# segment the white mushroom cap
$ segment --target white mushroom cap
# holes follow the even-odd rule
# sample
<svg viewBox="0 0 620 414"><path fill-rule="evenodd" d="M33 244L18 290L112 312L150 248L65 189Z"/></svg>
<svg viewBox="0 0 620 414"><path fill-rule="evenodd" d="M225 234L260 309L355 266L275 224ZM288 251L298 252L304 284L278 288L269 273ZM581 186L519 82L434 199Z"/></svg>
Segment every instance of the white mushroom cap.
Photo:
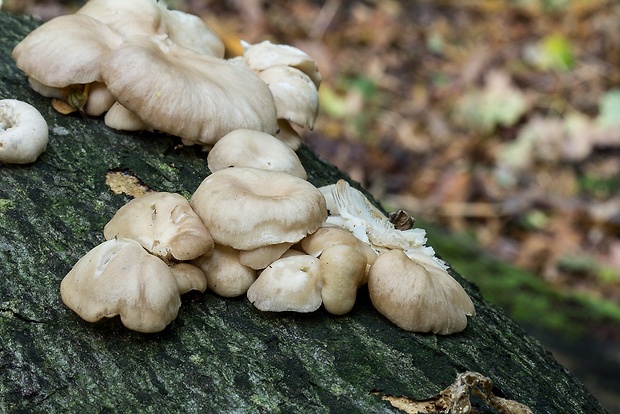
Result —
<svg viewBox="0 0 620 414"><path fill-rule="evenodd" d="M197 52L204 55L207 55L223 59L225 54L225 45L219 37L200 17L177 10L167 10L163 15L166 26L165 32L175 44Z"/></svg>
<svg viewBox="0 0 620 414"><path fill-rule="evenodd" d="M207 278L201 268L192 264L185 262L177 262L169 265L171 273L174 277L181 295L194 290L201 292L205 292L208 286Z"/></svg>
<svg viewBox="0 0 620 414"><path fill-rule="evenodd" d="M248 66L253 70L257 72L276 66L287 66L295 68L306 74L318 88L321 82L321 78L316 61L306 53L295 47L288 45L274 44L269 41L264 41L254 45L248 45L243 56Z"/></svg>
<svg viewBox="0 0 620 414"><path fill-rule="evenodd" d="M129 131L152 130L150 127L135 114L116 101L105 115L104 120L105 123L108 127L119 130Z"/></svg>
<svg viewBox="0 0 620 414"><path fill-rule="evenodd" d="M59 88L74 84L85 84L102 80L100 69L100 62L108 51L117 47L123 42L122 37L107 26L89 16L76 14L56 17L40 26L25 37L14 49L12 54L17 66L29 77L46 86Z"/></svg>
<svg viewBox="0 0 620 414"><path fill-rule="evenodd" d="M209 230L217 243L233 247L240 250L251 250L262 246L283 243L296 243L308 234L317 230L325 221L327 213L323 196L317 188L303 179L284 173L245 167L236 167L214 172L203 181L193 195L190 201L191 206Z"/></svg>
<svg viewBox="0 0 620 414"><path fill-rule="evenodd" d="M200 268L204 273L206 277L209 289L215 293L223 297L236 297L244 294L256 279L257 275L257 271L241 264L239 260L239 251L230 247L216 244L211 255L204 255L191 262Z"/></svg>
<svg viewBox="0 0 620 414"><path fill-rule="evenodd" d="M285 172L303 179L307 178L306 172L296 153L283 142L271 135L262 132L243 129L238 129L227 134L218 141L209 152L207 160L209 169L213 172L230 167L250 167L268 170Z"/></svg>
<svg viewBox="0 0 620 414"><path fill-rule="evenodd" d="M302 140L298 132L294 129L289 121L279 118L278 123L279 131L277 132L276 137L283 142L293 150L296 151L301 145Z"/></svg>
<svg viewBox="0 0 620 414"><path fill-rule="evenodd" d="M290 311L299 312L312 312L318 309L322 304L321 293L320 264L318 259L308 255L296 255L277 260L265 269L247 291L247 296L250 302L260 310L276 312Z"/></svg>
<svg viewBox="0 0 620 414"><path fill-rule="evenodd" d="M243 250L239 251L239 259L240 263L253 269L259 270L265 268L283 255L294 243L280 243L277 244L262 246L252 250Z"/></svg>
<svg viewBox="0 0 620 414"><path fill-rule="evenodd" d="M269 88L250 70L242 66L229 63L224 60L200 54L175 45L167 39L135 36L114 50L102 64L101 69L104 81L118 102L134 113L152 128L178 136L192 142L210 146L224 135L233 130L243 128L275 134L277 126L275 105Z"/></svg>
<svg viewBox="0 0 620 414"><path fill-rule="evenodd" d="M258 72L258 76L268 85L270 90L273 95L277 111L278 118L285 119L302 127L312 129L319 110L319 100L318 91L315 85L309 77L301 71L295 68L287 66L274 66Z"/></svg>
<svg viewBox="0 0 620 414"><path fill-rule="evenodd" d="M161 260L149 254L135 241L128 239L113 239L100 244L80 259L62 281L60 287L61 296L64 303L86 321L95 322L105 317L120 315L122 323L128 328L136 331L148 333L161 331L177 316L181 303L178 285L168 266Z"/></svg>
<svg viewBox="0 0 620 414"><path fill-rule="evenodd" d="M353 307L355 303L358 287L362 284L366 270L367 261L365 255L363 254L353 246L345 245L335 245L325 248L320 257L320 266L322 282L322 288L321 293L323 305L328 312L337 315L342 315L348 313Z"/></svg>
<svg viewBox="0 0 620 414"><path fill-rule="evenodd" d="M23 164L34 162L46 149L49 139L48 125L45 120L36 108L22 101L10 99L0 100L0 162Z"/></svg>
<svg viewBox="0 0 620 414"><path fill-rule="evenodd" d="M78 15L86 15L99 21L124 37L129 37L135 35L154 35L164 29L164 22L162 22L162 12L166 10L165 6L154 0L89 0L75 13Z"/></svg>
<svg viewBox="0 0 620 414"><path fill-rule="evenodd" d="M89 85L87 96L87 100L84 106L84 112L89 115L94 116L99 116L109 110L115 102L115 99L104 84L100 82L94 82Z"/></svg>
<svg viewBox="0 0 620 414"><path fill-rule="evenodd" d="M421 332L431 332L441 334L449 334L462 331L467 326L467 316L476 315L473 303L460 284L445 271L424 254L420 254L424 261L424 265L412 260L401 250L392 250L379 255L370 269L368 284L369 293L372 303L378 311L399 327L408 331Z"/></svg>
<svg viewBox="0 0 620 414"><path fill-rule="evenodd" d="M104 232L105 239L110 240L118 237L134 239L150 252L164 259L190 260L212 251L214 243L209 231L205 228L200 219L192 210L187 200L181 194L162 192L151 192L136 198L121 207L110 221L105 225Z"/></svg>

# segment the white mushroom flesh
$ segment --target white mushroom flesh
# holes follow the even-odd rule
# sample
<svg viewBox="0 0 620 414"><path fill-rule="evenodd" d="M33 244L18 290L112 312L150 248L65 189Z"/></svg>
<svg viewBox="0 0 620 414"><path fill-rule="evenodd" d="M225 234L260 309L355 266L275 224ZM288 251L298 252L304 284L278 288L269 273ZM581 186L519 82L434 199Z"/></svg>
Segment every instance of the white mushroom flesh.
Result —
<svg viewBox="0 0 620 414"><path fill-rule="evenodd" d="M22 101L11 99L0 100L0 161L8 163L23 164L34 162L46 149L49 141L49 135L48 126L45 120L36 108Z"/></svg>

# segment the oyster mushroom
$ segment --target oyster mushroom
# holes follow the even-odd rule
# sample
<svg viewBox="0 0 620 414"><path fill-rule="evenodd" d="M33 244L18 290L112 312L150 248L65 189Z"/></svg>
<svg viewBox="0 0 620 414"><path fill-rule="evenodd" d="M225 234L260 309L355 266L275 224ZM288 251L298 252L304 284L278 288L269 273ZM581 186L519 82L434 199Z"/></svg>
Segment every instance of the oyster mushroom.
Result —
<svg viewBox="0 0 620 414"><path fill-rule="evenodd" d="M0 100L0 161L8 163L23 164L34 162L46 149L49 139L48 125L45 120L36 108L22 101L11 99Z"/></svg>
<svg viewBox="0 0 620 414"><path fill-rule="evenodd" d="M307 174L296 153L287 145L273 136L263 132L241 129L237 129L220 138L209 152L207 160L209 169L214 172L230 167L250 167L274 171L285 172L303 179L307 179Z"/></svg>
<svg viewBox="0 0 620 414"><path fill-rule="evenodd" d="M194 193L190 201L190 205L208 229L216 242L240 250L252 250L264 246L285 243L296 243L308 234L317 230L325 221L327 214L324 198L317 188L305 180L285 173L246 167L234 167L214 172L203 181Z"/></svg>
<svg viewBox="0 0 620 414"><path fill-rule="evenodd" d="M467 316L475 316L475 309L473 303L460 284L426 255L419 253L420 262L411 259L401 250L392 250L379 255L371 267L369 273L368 288L371 301L377 310L395 324L404 330L418 332L429 332L446 335L462 331L467 325Z"/></svg>
<svg viewBox="0 0 620 414"><path fill-rule="evenodd" d="M322 305L321 290L320 265L319 260L309 255L296 255L277 260L265 269L247 291L247 297L254 306L263 311L280 312L289 311L306 313L315 311Z"/></svg>
<svg viewBox="0 0 620 414"><path fill-rule="evenodd" d="M104 227L104 235L107 240L118 238L129 238L135 240L151 253L165 260L190 260L211 252L214 244L212 237L199 218L192 210L187 200L181 194L162 192L152 192L135 198L120 208L114 216Z"/></svg>
<svg viewBox="0 0 620 414"><path fill-rule="evenodd" d="M163 35L158 37L134 36L112 51L101 64L102 77L108 88L120 104L135 114L150 128L181 137L186 144L211 145L227 133L240 128L251 129L273 134L277 131L276 110L272 95L267 86L250 69L180 47Z"/></svg>
<svg viewBox="0 0 620 414"><path fill-rule="evenodd" d="M146 252L139 243L133 240L120 238L107 241L95 247L79 260L61 282L60 291L63 302L83 319L89 322L96 322L105 317L114 317L119 315L123 324L128 328L140 332L149 333L162 331L170 322L176 318L181 304L179 287L168 266L160 259Z"/></svg>

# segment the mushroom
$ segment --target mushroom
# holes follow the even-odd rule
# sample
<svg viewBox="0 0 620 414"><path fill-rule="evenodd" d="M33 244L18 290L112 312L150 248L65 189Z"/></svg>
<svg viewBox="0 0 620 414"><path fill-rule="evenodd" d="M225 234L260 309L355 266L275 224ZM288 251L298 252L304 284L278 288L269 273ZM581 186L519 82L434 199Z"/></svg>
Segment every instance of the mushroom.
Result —
<svg viewBox="0 0 620 414"><path fill-rule="evenodd" d="M190 199L190 205L206 226L217 243L243 250L251 250L264 246L285 243L296 243L308 234L317 230L324 222L327 216L324 198L318 189L308 182L290 174L247 167L236 167L218 171L205 178Z"/></svg>
<svg viewBox="0 0 620 414"><path fill-rule="evenodd" d="M263 311L280 312L286 311L301 312L312 312L318 309L322 304L321 293L320 264L318 259L308 255L296 255L277 260L267 267L250 287L247 292L247 297L254 306Z"/></svg>
<svg viewBox="0 0 620 414"><path fill-rule="evenodd" d="M321 77L316 62L308 55L299 49L291 46L274 44L269 41L265 41L255 45L246 45L243 57L249 68L256 72L261 79L267 83L274 97L278 114L278 118L287 120L300 126L312 129L317 115L319 102L318 95L318 89L321 81Z"/></svg>
<svg viewBox="0 0 620 414"><path fill-rule="evenodd" d="M430 246L425 246L426 234L424 230L419 228L411 228L407 230L397 230L387 217L365 197L361 191L353 188L344 180L339 180L331 189L334 203L338 214L331 213L325 224L348 230L359 239L368 244L379 254L394 249L404 250L408 254L423 253L434 259L436 263L445 269L447 266L439 259L434 256L434 251Z"/></svg>
<svg viewBox="0 0 620 414"><path fill-rule="evenodd" d="M23 71L27 76L48 87L61 88L76 84L86 84L102 80L100 69L100 63L104 55L109 51L119 46L123 41L122 37L104 24L87 15L74 15L56 17L40 26L30 33L14 48L12 55L16 62L17 67Z"/></svg>
<svg viewBox="0 0 620 414"><path fill-rule="evenodd" d="M220 138L209 152L207 160L209 169L214 172L230 167L250 167L268 170L285 172L303 179L307 178L306 172L295 152L287 145L273 136L263 132L243 129L237 129Z"/></svg>
<svg viewBox="0 0 620 414"><path fill-rule="evenodd" d="M262 246L252 250L243 250L239 251L239 259L240 263L253 269L258 270L266 268L270 264L282 256L294 243L280 243L270 245Z"/></svg>
<svg viewBox="0 0 620 414"><path fill-rule="evenodd" d="M236 297L245 294L257 277L256 270L241 264L239 260L239 251L230 247L216 244L211 255L204 255L192 261L192 264L199 267L203 272L206 278L209 289L215 293L223 297Z"/></svg>
<svg viewBox="0 0 620 414"><path fill-rule="evenodd" d="M467 316L475 316L475 309L473 303L460 284L430 258L420 253L423 263L412 260L401 250L395 249L379 255L371 267L369 273L368 288L371 301L377 310L395 324L404 330L418 332L431 332L445 335L462 331L467 326Z"/></svg>
<svg viewBox="0 0 620 414"><path fill-rule="evenodd" d="M280 44L274 44L269 41L265 41L253 45L245 44L245 51L243 56L248 66L254 71L259 72L275 66L287 66L297 69L307 75L318 88L322 79L316 61L303 51L293 46Z"/></svg>
<svg viewBox="0 0 620 414"><path fill-rule="evenodd" d="M162 20L162 12L166 11L165 5L154 0L134 0L130 1L122 0L88 0L75 14L80 15L88 16L107 26L117 33L126 38L135 35L155 35L165 28L165 24Z"/></svg>
<svg viewBox="0 0 620 414"><path fill-rule="evenodd" d="M150 130L149 126L140 119L137 115L130 111L119 103L115 102L105 115L104 120L106 126L114 129L128 131Z"/></svg>
<svg viewBox="0 0 620 414"><path fill-rule="evenodd" d="M162 192L151 192L136 198L121 207L110 221L104 226L104 235L107 240L119 237L135 239L147 250L165 260L190 260L211 252L214 244L212 237L199 218L192 210L187 200L181 194Z"/></svg>
<svg viewBox="0 0 620 414"><path fill-rule="evenodd" d="M61 297L64 303L86 321L94 322L119 315L123 324L130 329L141 332L149 333L162 331L177 316L181 303L178 285L168 266L161 260L145 251L140 244L133 240L120 238L107 241L95 247L79 260L61 282L60 289Z"/></svg>
<svg viewBox="0 0 620 414"><path fill-rule="evenodd" d="M45 120L36 108L22 101L11 99L0 100L0 161L8 163L23 164L34 162L46 149L49 139L48 125Z"/></svg>
<svg viewBox="0 0 620 414"><path fill-rule="evenodd" d="M183 143L192 144L211 145L224 135L233 130L243 128L274 134L277 130L276 111L271 93L266 85L249 69L220 59L198 53L178 46L164 35L153 38L144 36L134 36L110 53L101 64L103 80L119 103L138 116L149 128L169 133L184 138Z"/></svg>
<svg viewBox="0 0 620 414"><path fill-rule="evenodd" d="M201 268L192 264L185 262L177 262L169 265L171 272L174 277L181 295L194 290L201 292L205 292L207 288L208 284L207 278Z"/></svg>
<svg viewBox="0 0 620 414"><path fill-rule="evenodd" d="M335 245L325 248L320 257L320 269L322 281L322 287L321 294L323 305L328 312L337 315L342 315L348 313L353 307L355 303L358 287L363 283L367 261L365 255L352 246L346 245Z"/></svg>

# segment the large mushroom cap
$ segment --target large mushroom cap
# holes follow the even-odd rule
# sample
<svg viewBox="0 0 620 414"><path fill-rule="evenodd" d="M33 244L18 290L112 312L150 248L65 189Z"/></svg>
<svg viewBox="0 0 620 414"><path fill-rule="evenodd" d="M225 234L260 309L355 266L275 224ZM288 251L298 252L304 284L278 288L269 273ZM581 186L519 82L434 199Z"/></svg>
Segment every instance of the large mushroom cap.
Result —
<svg viewBox="0 0 620 414"><path fill-rule="evenodd" d="M12 55L17 65L26 75L47 86L59 88L74 84L85 84L102 80L99 64L105 54L110 50L119 46L123 40L121 36L104 24L89 16L76 14L57 17L40 26L29 34L14 48Z"/></svg>
<svg viewBox="0 0 620 414"><path fill-rule="evenodd" d="M277 131L277 121L275 105L269 87L250 70L243 66L230 63L225 60L199 54L190 50L177 46L164 37L155 38L135 36L114 50L102 64L103 79L111 92L121 104L131 111L152 128L184 138L190 142L212 145L220 138L229 132L240 128L251 129L273 134Z"/></svg>
<svg viewBox="0 0 620 414"><path fill-rule="evenodd" d="M145 333L162 331L177 316L181 303L178 285L168 266L161 260L147 253L138 242L128 239L114 239L100 244L81 258L61 282L60 291L63 302L87 322L95 322L105 317L120 315L122 323L130 329Z"/></svg>
<svg viewBox="0 0 620 414"><path fill-rule="evenodd" d="M205 228L200 219L192 210L187 200L181 194L162 192L151 192L136 198L121 207L104 228L104 235L107 240L119 237L132 239L137 241L150 252L164 259L190 260L212 251L214 243L209 231Z"/></svg>
<svg viewBox="0 0 620 414"><path fill-rule="evenodd" d="M317 230L328 217L324 199L319 190L307 181L289 174L246 167L235 167L215 172L203 181L191 198L190 204L208 229L217 243L233 247L240 250L251 250L262 246L283 243L295 243L308 234Z"/></svg>
<svg viewBox="0 0 620 414"><path fill-rule="evenodd" d="M101 22L115 31L125 37L136 35L154 35L163 29L162 13L166 11L165 6L154 0L90 0L79 9L76 14L89 16Z"/></svg>
<svg viewBox="0 0 620 414"><path fill-rule="evenodd" d="M287 145L275 137L264 132L239 129L229 133L220 139L209 152L207 160L209 169L213 172L230 167L250 167L268 170L285 172L303 179L307 179L307 174L296 153Z"/></svg>
<svg viewBox="0 0 620 414"><path fill-rule="evenodd" d="M460 284L430 259L426 259L424 254L420 254L426 267L410 258L401 250L392 250L380 255L370 268L368 284L370 298L376 309L399 327L408 331L448 334L462 331L467 326L467 316L475 315L474 305Z"/></svg>

